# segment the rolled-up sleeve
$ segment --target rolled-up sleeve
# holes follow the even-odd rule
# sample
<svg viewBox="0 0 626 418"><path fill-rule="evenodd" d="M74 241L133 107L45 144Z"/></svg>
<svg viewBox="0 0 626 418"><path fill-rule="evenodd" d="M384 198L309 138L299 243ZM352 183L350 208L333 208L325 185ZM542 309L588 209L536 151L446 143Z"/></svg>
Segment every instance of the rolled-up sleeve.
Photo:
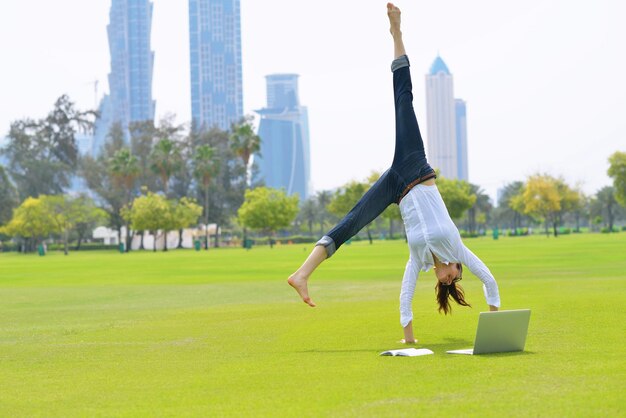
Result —
<svg viewBox="0 0 626 418"><path fill-rule="evenodd" d="M417 260L417 258L411 255L406 265L401 287L400 300L400 321L403 328L413 320L412 305L412 300L414 295L416 284L421 267Z"/></svg>
<svg viewBox="0 0 626 418"><path fill-rule="evenodd" d="M498 285L494 277L486 265L470 250L460 241L458 249L458 260L483 282L483 289L487 304L492 306L499 307L501 303L499 293Z"/></svg>

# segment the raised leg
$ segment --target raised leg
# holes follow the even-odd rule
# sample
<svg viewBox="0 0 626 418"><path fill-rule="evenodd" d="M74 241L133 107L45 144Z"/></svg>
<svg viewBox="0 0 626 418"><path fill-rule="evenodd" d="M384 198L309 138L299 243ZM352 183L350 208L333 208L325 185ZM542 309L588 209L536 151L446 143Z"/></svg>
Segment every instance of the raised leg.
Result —
<svg viewBox="0 0 626 418"><path fill-rule="evenodd" d="M404 46L400 24L401 25L400 10L391 3L387 3L387 11L390 23L390 31L392 35L394 44L394 60L392 64L394 92L396 135L396 144L394 158L394 166L413 153L414 159L419 160L425 158L424 144L421 135L413 106L412 84L409 68L410 64Z"/></svg>
<svg viewBox="0 0 626 418"><path fill-rule="evenodd" d="M393 37L394 41L394 60L406 54L402 38L401 27L400 29L401 21L401 13L398 7L397 7L391 3L387 3L387 13L389 18L390 24L390 31Z"/></svg>

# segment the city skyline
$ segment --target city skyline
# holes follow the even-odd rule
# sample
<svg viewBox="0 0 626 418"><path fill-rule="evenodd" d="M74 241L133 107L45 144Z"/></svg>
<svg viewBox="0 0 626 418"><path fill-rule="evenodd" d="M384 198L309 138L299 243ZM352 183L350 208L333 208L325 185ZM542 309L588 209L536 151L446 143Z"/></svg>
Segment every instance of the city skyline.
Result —
<svg viewBox="0 0 626 418"><path fill-rule="evenodd" d="M431 4L398 3L403 12L403 31L415 81L427 73L432 58L439 51L454 70L458 96L471 103L469 164L473 181L494 196L496 188L540 171L562 176L573 185L580 181L588 194L611 182L606 173L608 155L624 147L626 135L626 78L626 63L620 39L626 39L626 30L618 18L626 13L626 4L608 0L594 2L593 6L560 1L530 1L514 11L497 2L482 0L470 5L459 1ZM265 104L265 75L281 72L300 73L300 90L311 112L311 168L315 190L335 188L352 179L365 179L372 170L384 171L392 156L393 112L389 66L392 57L384 4L349 1L336 3L324 0L294 4L272 0L257 2L241 0L242 76L245 90L243 111L248 115ZM58 96L67 92L80 108L91 108L106 88L104 81L109 68L105 30L110 0L85 3L72 0L60 0L54 4L6 2L0 5L0 46L9 59L1 70L0 129L6 134L10 121L27 117L44 117ZM169 0L155 0L152 28L152 47L156 52L153 89L157 118L174 111L180 121L191 121L190 95L189 20L187 5ZM425 129L425 94L422 82L414 83L415 108L420 125ZM352 164L342 165L342 156L359 146L360 158ZM327 27L351 26L340 38L335 31L319 31L320 21ZM358 9L359 18L345 20ZM92 81L100 80L97 96ZM603 77L603 70L618 76ZM331 173L323 169L328 166L337 167ZM30 13L35 6L40 13Z"/></svg>

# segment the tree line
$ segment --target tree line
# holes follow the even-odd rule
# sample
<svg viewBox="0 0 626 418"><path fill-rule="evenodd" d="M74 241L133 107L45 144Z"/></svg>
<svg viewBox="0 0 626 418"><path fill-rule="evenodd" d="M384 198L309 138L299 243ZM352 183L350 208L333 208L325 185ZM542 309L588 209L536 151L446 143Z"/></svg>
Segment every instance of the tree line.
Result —
<svg viewBox="0 0 626 418"><path fill-rule="evenodd" d="M216 230L223 228L236 230L245 244L247 228L269 237L270 246L275 234L313 238L323 235L328 227L346 214L379 177L380 173L373 173L362 181L351 181L333 191L322 191L302 202L297 196L286 196L284 191L265 188L257 176L250 156L259 152L261 139L254 132L252 117L245 117L226 131L217 129L201 130L176 123L174 115L168 115L156 124L152 121L133 122L128 127L113 124L97 157L78 153L77 133L93 131L96 111L79 111L67 96L62 96L55 103L51 112L43 119L23 119L11 123L6 143L0 150L0 154L6 161L6 167L0 166L0 241L12 237L21 243L24 250L33 250L38 243L51 237L58 238L67 253L70 240L75 241L77 250L97 225L106 225L116 230L127 251L135 233L140 235L143 249L143 233L164 234L168 231L179 231L182 246L182 229L203 224L205 229L203 239L205 248L209 249L208 223L216 223ZM615 223L626 220L626 152L615 152L609 159L608 175L613 179L613 185L604 187L592 196L585 195L578 187L569 185L561 178L541 173L506 185L495 208L481 186L462 181L438 177L437 185L452 217L465 235L474 236L492 227L515 231L543 225L546 233L558 234L561 227L568 224L577 231L584 226L594 229L615 230ZM372 242L375 236L393 237L403 230L398 205L392 205L364 229L363 235ZM73 183L81 180L88 190L88 194L72 195L68 193ZM212 246L220 246L218 233Z"/></svg>
<svg viewBox="0 0 626 418"><path fill-rule="evenodd" d="M103 223L118 231L120 242L125 242L128 251L133 233L184 228L196 225L200 217L205 224L216 223L218 228L232 224L234 215L243 202L245 189L256 184L252 179L255 170L249 168L251 155L260 150L260 139L254 132L251 117L245 117L228 131L216 129L198 130L176 123L174 115L168 115L156 124L152 121L133 122L126 127L114 123L96 157L78 154L77 133L92 131L97 114L92 111L79 111L67 96L62 96L55 102L53 110L45 118L17 120L11 124L6 144L0 149L0 154L6 161L6 168L0 166L0 222L2 234L20 240L26 249L32 250L37 243L51 235L58 237L62 233L58 228L33 230L23 227L24 205L38 203L45 207L50 196L63 196L66 202L77 200L68 194L73 182L82 181L89 191L78 200L101 209L89 220L92 227ZM70 226L78 222L70 219L71 211L66 211ZM125 237L121 236L123 228L127 231ZM184 207L189 212L181 216Z"/></svg>
<svg viewBox="0 0 626 418"><path fill-rule="evenodd" d="M512 231L510 235L525 234L533 227L543 227L546 234L557 236L566 225L568 231L580 232L582 227L603 232L617 232L616 222L626 222L626 152L615 152L609 159L608 175L613 179L613 185L603 187L593 195L585 195L579 186L569 185L563 178L541 173L531 175L524 181L511 182L503 187L496 206L480 186L462 180L450 179L438 175L437 185L451 217L465 236L477 236L493 228ZM373 173L362 181L351 181L340 188L333 194L322 192L303 203L298 220L307 227L312 236L314 225L320 225L320 234L327 219L336 220L348 211L379 177L380 173ZM401 222L399 207L394 204L385 210L380 217L364 228L368 240L372 241L372 231L394 238L394 222Z"/></svg>

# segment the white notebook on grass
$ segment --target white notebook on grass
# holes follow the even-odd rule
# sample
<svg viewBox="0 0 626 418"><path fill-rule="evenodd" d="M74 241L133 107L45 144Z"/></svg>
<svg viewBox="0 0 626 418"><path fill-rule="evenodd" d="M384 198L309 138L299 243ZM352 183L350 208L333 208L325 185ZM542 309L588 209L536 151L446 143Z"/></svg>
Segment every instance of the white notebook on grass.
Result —
<svg viewBox="0 0 626 418"><path fill-rule="evenodd" d="M380 353L381 356L406 356L411 357L416 356L431 355L435 353L427 348L422 348L418 349L414 348L408 348L406 349L401 349L391 350L385 351Z"/></svg>

